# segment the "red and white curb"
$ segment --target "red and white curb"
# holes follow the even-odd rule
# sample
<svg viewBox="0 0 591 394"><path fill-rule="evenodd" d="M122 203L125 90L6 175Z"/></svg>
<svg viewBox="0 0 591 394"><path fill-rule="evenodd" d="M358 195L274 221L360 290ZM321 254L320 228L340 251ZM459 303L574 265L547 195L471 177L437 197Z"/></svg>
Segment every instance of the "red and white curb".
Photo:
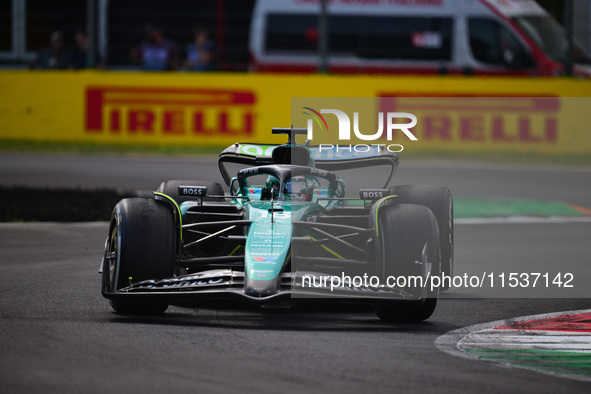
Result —
<svg viewBox="0 0 591 394"><path fill-rule="evenodd" d="M441 350L447 353L469 359L476 359L511 367L521 368L582 381L591 381L591 309L527 316L475 325L451 331L437 338L434 344Z"/></svg>

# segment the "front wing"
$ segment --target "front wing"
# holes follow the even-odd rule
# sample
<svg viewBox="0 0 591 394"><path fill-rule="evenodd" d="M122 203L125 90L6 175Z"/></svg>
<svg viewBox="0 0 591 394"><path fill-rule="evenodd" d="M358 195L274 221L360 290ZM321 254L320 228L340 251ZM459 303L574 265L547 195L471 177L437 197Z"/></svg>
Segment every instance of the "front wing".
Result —
<svg viewBox="0 0 591 394"><path fill-rule="evenodd" d="M244 272L230 269L215 269L202 272L158 280L146 280L135 283L114 292L103 292L103 296L109 299L130 299L157 298L171 300L197 300L201 299L218 300L236 300L258 305L271 305L280 301L290 300L294 301L317 300L354 304L361 303L377 304L406 302L404 303L422 302L423 298L419 298L399 288L376 289L371 287L347 287L329 288L329 284L312 288L302 286L302 275L309 275L322 276L321 273L313 272L299 273L295 275L291 273L284 273L281 277L281 286L277 293L262 297L257 297L249 295L244 292Z"/></svg>

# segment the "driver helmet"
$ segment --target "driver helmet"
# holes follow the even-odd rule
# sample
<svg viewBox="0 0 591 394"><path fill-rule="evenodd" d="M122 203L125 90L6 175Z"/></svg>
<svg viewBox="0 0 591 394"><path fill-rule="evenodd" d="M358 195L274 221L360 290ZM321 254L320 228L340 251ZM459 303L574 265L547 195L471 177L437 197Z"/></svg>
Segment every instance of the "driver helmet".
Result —
<svg viewBox="0 0 591 394"><path fill-rule="evenodd" d="M311 201L311 189L307 186L309 186L305 176L296 176L291 178L285 183L284 188L284 193L285 197L294 200L307 201Z"/></svg>
<svg viewBox="0 0 591 394"><path fill-rule="evenodd" d="M277 199L279 190L280 182L275 176L269 175L261 192L261 200L270 200L271 198L271 194L273 191L273 199Z"/></svg>

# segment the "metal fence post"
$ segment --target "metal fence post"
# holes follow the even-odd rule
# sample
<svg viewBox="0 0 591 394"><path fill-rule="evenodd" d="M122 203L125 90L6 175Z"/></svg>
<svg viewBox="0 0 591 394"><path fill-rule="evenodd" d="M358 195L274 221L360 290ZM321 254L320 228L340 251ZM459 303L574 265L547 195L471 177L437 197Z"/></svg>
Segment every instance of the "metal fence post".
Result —
<svg viewBox="0 0 591 394"><path fill-rule="evenodd" d="M328 72L328 29L327 0L320 0L320 10L318 23L319 31L318 43L319 61L319 72L324 73Z"/></svg>
<svg viewBox="0 0 591 394"><path fill-rule="evenodd" d="M17 61L21 61L26 59L26 0L12 0L12 51Z"/></svg>
<svg viewBox="0 0 591 394"><path fill-rule="evenodd" d="M567 37L567 50L564 67L564 74L568 76L572 76L573 68L573 56L574 44L573 46L574 25L573 0L564 0L564 12L565 26Z"/></svg>
<svg viewBox="0 0 591 394"><path fill-rule="evenodd" d="M86 9L86 19L87 43L86 66L89 68L93 68L95 65L95 58L96 48L95 44L96 40L96 7L95 0L87 0Z"/></svg>
<svg viewBox="0 0 591 394"><path fill-rule="evenodd" d="M104 65L106 64L107 56L108 34L108 14L109 0L99 0L98 11L98 23L97 38L98 52Z"/></svg>

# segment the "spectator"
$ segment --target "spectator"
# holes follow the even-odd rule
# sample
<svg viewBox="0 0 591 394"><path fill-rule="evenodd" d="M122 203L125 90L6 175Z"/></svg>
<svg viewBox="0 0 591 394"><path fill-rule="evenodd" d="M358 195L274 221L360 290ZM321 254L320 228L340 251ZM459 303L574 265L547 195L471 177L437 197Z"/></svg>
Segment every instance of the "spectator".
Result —
<svg viewBox="0 0 591 394"><path fill-rule="evenodd" d="M31 69L38 67L42 69L67 69L69 65L71 56L69 52L65 50L63 35L61 31L54 31L50 37L50 45L40 50L37 54L35 58L30 64Z"/></svg>
<svg viewBox="0 0 591 394"><path fill-rule="evenodd" d="M213 50L214 46L212 41L208 38L208 31L203 27L199 27L195 29L194 42L187 45L186 50L186 55L185 66L188 71L204 71L211 70L211 66L213 58Z"/></svg>
<svg viewBox="0 0 591 394"><path fill-rule="evenodd" d="M82 30L78 30L75 34L75 43L76 47L72 54L71 58L70 67L76 69L82 69L88 67L87 59L88 51L88 39L86 33ZM102 62L98 53L95 53L94 62L90 67L94 67L96 66L101 69L104 69L104 63Z"/></svg>
<svg viewBox="0 0 591 394"><path fill-rule="evenodd" d="M176 46L172 41L165 39L162 30L157 27L150 27L147 34L147 39L132 51L132 58L137 62L141 64L144 70L151 71L156 71L175 70L177 67L178 58Z"/></svg>

